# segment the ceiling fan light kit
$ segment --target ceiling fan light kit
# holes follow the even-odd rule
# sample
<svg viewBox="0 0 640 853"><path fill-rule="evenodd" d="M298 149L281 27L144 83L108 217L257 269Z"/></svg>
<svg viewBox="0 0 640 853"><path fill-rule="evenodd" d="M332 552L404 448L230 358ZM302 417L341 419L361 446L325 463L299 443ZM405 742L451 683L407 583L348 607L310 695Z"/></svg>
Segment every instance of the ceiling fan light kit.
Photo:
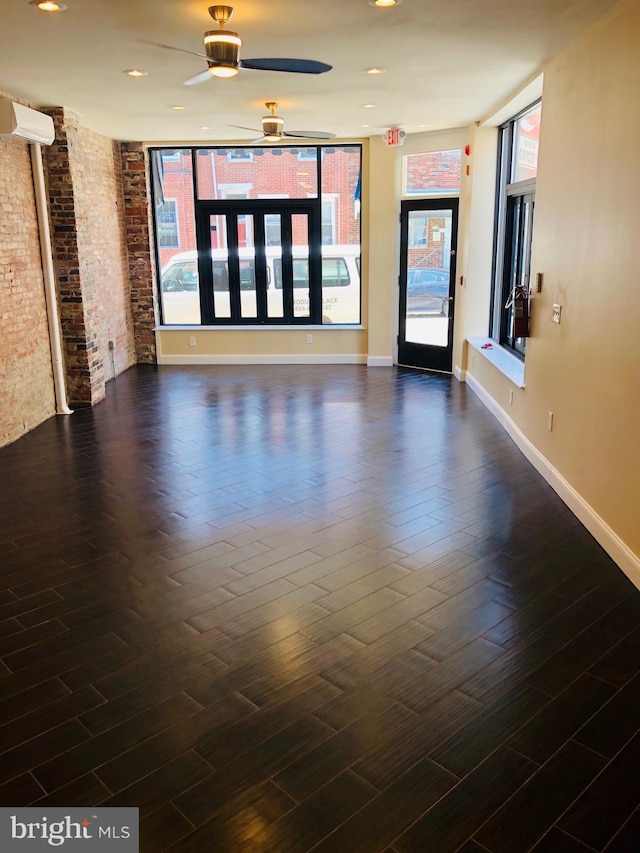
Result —
<svg viewBox="0 0 640 853"><path fill-rule="evenodd" d="M68 8L66 4L55 2L52 0L30 0L29 5L35 7L44 12L53 12L64 11Z"/></svg>
<svg viewBox="0 0 640 853"><path fill-rule="evenodd" d="M209 70L212 75L218 77L232 77L238 73L239 53L242 42L238 33L224 29L233 14L233 8L229 6L212 6L207 10L219 26L218 30L209 31L204 34L205 51L209 60Z"/></svg>
<svg viewBox="0 0 640 853"><path fill-rule="evenodd" d="M278 107L278 103L274 102L266 102L265 106L271 113L262 117L262 128L264 141L279 141L282 137L284 129L284 119L274 113Z"/></svg>
<svg viewBox="0 0 640 853"><path fill-rule="evenodd" d="M269 114L262 117L262 136L258 139L254 140L253 144L259 144L265 142L278 142L285 138L328 139L334 138L335 134L319 131L284 131L284 119L276 114L278 102L265 102L265 107L269 110ZM229 126L240 129L260 132L255 128L233 125Z"/></svg>

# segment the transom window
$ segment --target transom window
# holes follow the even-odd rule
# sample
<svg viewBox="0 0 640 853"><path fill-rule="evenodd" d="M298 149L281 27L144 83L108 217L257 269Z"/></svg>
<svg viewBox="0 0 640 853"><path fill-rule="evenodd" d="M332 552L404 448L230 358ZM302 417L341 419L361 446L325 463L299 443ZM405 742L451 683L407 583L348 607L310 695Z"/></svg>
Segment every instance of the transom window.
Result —
<svg viewBox="0 0 640 853"><path fill-rule="evenodd" d="M410 154L403 156L403 195L408 196L437 196L456 195L460 192L461 149L451 149L438 151Z"/></svg>

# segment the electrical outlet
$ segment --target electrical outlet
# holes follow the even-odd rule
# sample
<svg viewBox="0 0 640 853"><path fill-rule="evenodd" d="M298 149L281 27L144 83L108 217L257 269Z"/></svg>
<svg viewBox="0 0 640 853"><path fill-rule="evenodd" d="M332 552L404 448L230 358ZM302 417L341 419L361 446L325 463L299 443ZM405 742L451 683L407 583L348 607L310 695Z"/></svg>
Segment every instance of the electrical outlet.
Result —
<svg viewBox="0 0 640 853"><path fill-rule="evenodd" d="M510 390L509 393L509 406L513 406L514 394L513 390Z"/></svg>
<svg viewBox="0 0 640 853"><path fill-rule="evenodd" d="M552 309L552 321L555 323L560 324L561 320L562 307L560 304L554 303Z"/></svg>
<svg viewBox="0 0 640 853"><path fill-rule="evenodd" d="M306 337L306 343L308 344L312 344L313 342L313 335L311 334L307 334Z"/></svg>
<svg viewBox="0 0 640 853"><path fill-rule="evenodd" d="M191 347L195 347L196 345L196 337L194 336L190 336L189 339L189 346Z"/></svg>
<svg viewBox="0 0 640 853"><path fill-rule="evenodd" d="M547 427L549 431L552 431L553 427L553 416L554 418L553 412L549 411L547 417Z"/></svg>

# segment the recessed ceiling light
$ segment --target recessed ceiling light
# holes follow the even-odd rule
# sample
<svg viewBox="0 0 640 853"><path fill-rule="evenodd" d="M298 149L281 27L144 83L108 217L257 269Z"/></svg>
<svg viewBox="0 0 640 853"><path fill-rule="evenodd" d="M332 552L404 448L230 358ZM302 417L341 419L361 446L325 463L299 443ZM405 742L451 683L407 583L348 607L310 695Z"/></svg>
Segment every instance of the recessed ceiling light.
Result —
<svg viewBox="0 0 640 853"><path fill-rule="evenodd" d="M171 105L171 107L170 108L177 111L181 111L185 109L186 108L182 105Z"/></svg>
<svg viewBox="0 0 640 853"><path fill-rule="evenodd" d="M66 4L55 2L55 0L30 0L29 5L33 6L42 11L49 12L65 11L67 8Z"/></svg>
<svg viewBox="0 0 640 853"><path fill-rule="evenodd" d="M363 123L362 128L369 128L372 126L368 124L364 124Z"/></svg>
<svg viewBox="0 0 640 853"><path fill-rule="evenodd" d="M201 126L200 129L203 130L210 130L210 127L208 126Z"/></svg>
<svg viewBox="0 0 640 853"><path fill-rule="evenodd" d="M367 103L362 106L366 109L371 109L376 108L377 105L372 103Z"/></svg>
<svg viewBox="0 0 640 853"><path fill-rule="evenodd" d="M403 0L368 0L369 5L380 8L387 8L397 6L401 4Z"/></svg>
<svg viewBox="0 0 640 853"><path fill-rule="evenodd" d="M131 68L133 69L128 69L122 72L133 78L139 78L143 77L148 76L148 72L135 68Z"/></svg>
<svg viewBox="0 0 640 853"><path fill-rule="evenodd" d="M374 67L366 70L367 75L379 75L387 72L385 71L387 70Z"/></svg>

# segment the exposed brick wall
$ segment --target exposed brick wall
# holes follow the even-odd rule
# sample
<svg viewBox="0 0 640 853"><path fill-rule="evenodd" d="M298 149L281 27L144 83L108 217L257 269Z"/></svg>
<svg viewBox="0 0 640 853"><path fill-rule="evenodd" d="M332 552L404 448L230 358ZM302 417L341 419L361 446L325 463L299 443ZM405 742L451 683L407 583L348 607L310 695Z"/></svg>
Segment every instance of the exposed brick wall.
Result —
<svg viewBox="0 0 640 853"><path fill-rule="evenodd" d="M76 224L73 181L70 168L68 144L64 110L59 108L48 111L54 120L55 138L53 145L43 150L43 159L48 190L52 248L57 281L60 317L68 398L75 405L92 402L90 390L85 394L84 387L90 374L88 356L85 344L85 323Z"/></svg>
<svg viewBox="0 0 640 853"><path fill-rule="evenodd" d="M0 446L10 443L54 414L55 405L46 309L29 147L27 143L17 140L0 138Z"/></svg>
<svg viewBox="0 0 640 853"><path fill-rule="evenodd" d="M156 353L154 328L158 321L155 274L154 249L151 240L152 228L150 214L150 205L148 153L140 143L120 143L124 205L125 235L128 259L128 273L136 360L141 363L156 363Z"/></svg>
<svg viewBox="0 0 640 853"><path fill-rule="evenodd" d="M91 318L91 326L97 345L97 356L102 361L105 379L109 380L136 362L129 291L120 152L118 143L84 128L78 128L78 155L70 162L73 167L78 238L86 311ZM109 350L109 341L113 341L114 349Z"/></svg>
<svg viewBox="0 0 640 853"><path fill-rule="evenodd" d="M104 398L106 380L124 369L135 362L128 291L119 151L116 143L81 126L73 114L61 108L49 111L55 122L56 136L54 144L45 150L54 259L58 282L62 335L66 366L68 396L73 405L92 405ZM110 339L116 344L112 354L108 346Z"/></svg>

